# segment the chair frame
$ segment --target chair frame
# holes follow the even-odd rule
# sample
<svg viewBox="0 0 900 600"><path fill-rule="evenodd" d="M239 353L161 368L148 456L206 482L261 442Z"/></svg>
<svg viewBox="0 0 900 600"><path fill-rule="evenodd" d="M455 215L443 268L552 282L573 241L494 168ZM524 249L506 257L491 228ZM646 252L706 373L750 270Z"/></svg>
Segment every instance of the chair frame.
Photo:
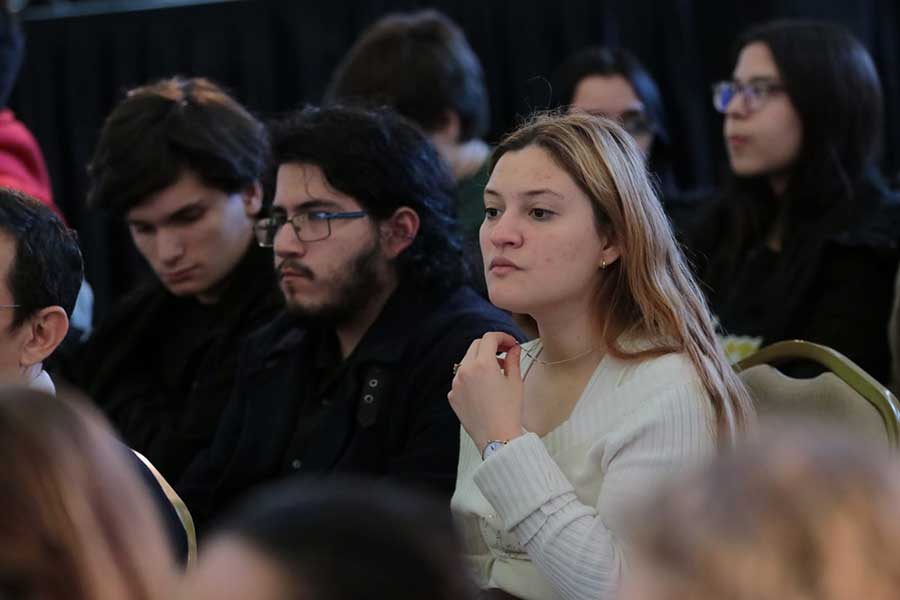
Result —
<svg viewBox="0 0 900 600"><path fill-rule="evenodd" d="M775 343L761 349L750 356L738 362L734 367L737 372L762 364L774 365L797 359L808 360L819 364L832 372L877 409L884 423L889 442L896 451L900 445L900 402L890 391L840 352L825 346L800 340L789 340Z"/></svg>

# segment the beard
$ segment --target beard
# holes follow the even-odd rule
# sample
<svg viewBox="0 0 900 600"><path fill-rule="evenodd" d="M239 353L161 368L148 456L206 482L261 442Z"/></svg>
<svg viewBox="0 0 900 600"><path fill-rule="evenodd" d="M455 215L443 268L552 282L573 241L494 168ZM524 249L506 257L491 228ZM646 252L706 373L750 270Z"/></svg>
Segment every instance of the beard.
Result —
<svg viewBox="0 0 900 600"><path fill-rule="evenodd" d="M315 305L303 304L302 298L298 301L286 293L285 298L287 312L303 321L313 321L315 325L337 326L354 319L381 290L383 285L378 275L377 262L381 250L380 241L376 238L372 245L355 255L331 282L320 282L328 288L326 298L321 304ZM313 282L317 278L309 269L301 265L294 265L287 261L291 269L306 274Z"/></svg>

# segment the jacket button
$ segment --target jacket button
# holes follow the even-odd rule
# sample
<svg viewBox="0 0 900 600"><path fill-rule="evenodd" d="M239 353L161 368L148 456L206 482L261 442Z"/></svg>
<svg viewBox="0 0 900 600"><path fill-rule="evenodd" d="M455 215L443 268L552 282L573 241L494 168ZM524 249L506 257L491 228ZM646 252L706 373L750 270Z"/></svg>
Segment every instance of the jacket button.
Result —
<svg viewBox="0 0 900 600"><path fill-rule="evenodd" d="M366 404L370 404L374 401L374 397L370 394L367 394L363 396L363 402Z"/></svg>
<svg viewBox="0 0 900 600"><path fill-rule="evenodd" d="M378 386L379 382L377 379L370 379L368 383L369 387L374 388L375 388Z"/></svg>
<svg viewBox="0 0 900 600"><path fill-rule="evenodd" d="M300 469L302 465L302 461L298 459L294 459L291 463L291 467L295 470L299 470Z"/></svg>

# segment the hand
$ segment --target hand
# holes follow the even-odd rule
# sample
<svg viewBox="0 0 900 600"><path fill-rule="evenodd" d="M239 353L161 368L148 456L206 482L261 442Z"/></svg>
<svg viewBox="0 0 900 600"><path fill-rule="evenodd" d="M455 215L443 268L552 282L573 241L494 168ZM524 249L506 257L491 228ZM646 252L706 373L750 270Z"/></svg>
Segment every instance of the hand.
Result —
<svg viewBox="0 0 900 600"><path fill-rule="evenodd" d="M481 452L489 440L509 440L522 435L523 384L520 371L520 345L511 335L499 332L491 332L472 343L457 369L448 398L462 425ZM506 351L505 359L498 358L497 353Z"/></svg>

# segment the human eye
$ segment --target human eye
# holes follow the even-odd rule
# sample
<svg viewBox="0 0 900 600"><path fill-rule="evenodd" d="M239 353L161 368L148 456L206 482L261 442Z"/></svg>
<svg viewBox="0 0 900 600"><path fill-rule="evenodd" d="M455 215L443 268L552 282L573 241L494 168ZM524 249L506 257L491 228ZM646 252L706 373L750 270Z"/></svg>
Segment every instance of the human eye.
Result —
<svg viewBox="0 0 900 600"><path fill-rule="evenodd" d="M188 224L193 223L199 220L204 216L206 211L203 207L192 207L179 212L172 217L172 222L176 224Z"/></svg>
<svg viewBox="0 0 900 600"><path fill-rule="evenodd" d="M500 209L496 207L491 207L489 206L484 208L485 216L485 220L491 220L499 217L500 213Z"/></svg>
<svg viewBox="0 0 900 600"><path fill-rule="evenodd" d="M309 211L311 212L304 213L307 220L312 221L324 221L330 219L334 213L329 212L325 211Z"/></svg>
<svg viewBox="0 0 900 600"><path fill-rule="evenodd" d="M145 223L131 222L129 226L133 234L138 235L147 235L151 234L156 230L153 226Z"/></svg>
<svg viewBox="0 0 900 600"><path fill-rule="evenodd" d="M529 211L529 215L533 218L538 221L544 221L548 220L551 216L555 214L551 211L547 209L541 208L533 208Z"/></svg>

